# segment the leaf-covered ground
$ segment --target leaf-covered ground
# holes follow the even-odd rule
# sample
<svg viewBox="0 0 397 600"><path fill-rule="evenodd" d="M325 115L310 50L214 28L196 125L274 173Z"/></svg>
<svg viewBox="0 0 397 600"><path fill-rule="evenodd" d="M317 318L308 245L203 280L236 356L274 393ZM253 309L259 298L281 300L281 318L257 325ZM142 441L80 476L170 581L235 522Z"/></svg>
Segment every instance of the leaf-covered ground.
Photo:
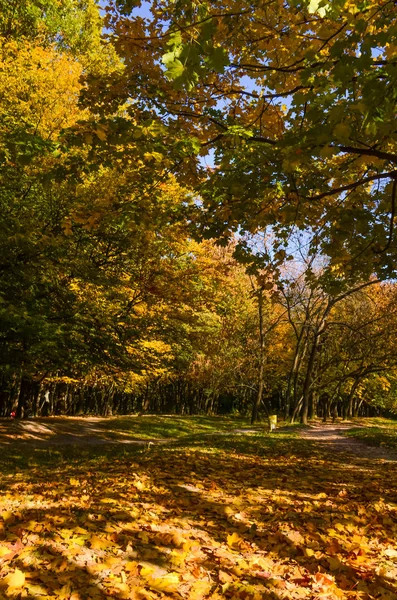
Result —
<svg viewBox="0 0 397 600"><path fill-rule="evenodd" d="M191 419L191 433L159 446L94 445L44 446L33 441L3 445L1 454L0 549L0 597L82 600L86 598L154 599L161 598L223 599L230 598L245 600L304 598L317 599L351 598L397 600L397 512L396 463L370 460L319 450L315 443L281 431L272 436L259 432L230 432L231 422L214 419L207 433L197 432L197 420Z"/></svg>

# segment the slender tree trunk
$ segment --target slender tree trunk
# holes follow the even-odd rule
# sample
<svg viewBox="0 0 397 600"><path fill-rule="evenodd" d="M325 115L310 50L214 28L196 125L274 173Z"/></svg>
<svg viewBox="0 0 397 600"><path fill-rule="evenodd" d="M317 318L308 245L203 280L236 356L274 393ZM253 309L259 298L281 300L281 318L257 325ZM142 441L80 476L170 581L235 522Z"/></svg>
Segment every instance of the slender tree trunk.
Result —
<svg viewBox="0 0 397 600"><path fill-rule="evenodd" d="M286 393L285 408L285 418L286 422L290 417L291 403L291 399L292 391L294 391L294 397L296 401L295 391L296 393L296 385L297 377L299 372L301 361L301 344L303 329L297 343L293 363L289 374Z"/></svg>
<svg viewBox="0 0 397 600"><path fill-rule="evenodd" d="M360 379L358 377L354 382L351 390L349 395L347 411L347 417L351 418L353 415L353 407L354 395L357 388L359 384Z"/></svg>
<svg viewBox="0 0 397 600"><path fill-rule="evenodd" d="M30 381L22 375L21 379L19 392L16 409L16 418L24 418L25 414L26 407L26 403L29 387L30 389Z"/></svg>
<svg viewBox="0 0 397 600"><path fill-rule="evenodd" d="M251 420L251 424L254 424L258 419L260 407L263 399L264 379L265 355L265 337L264 333L263 310L263 289L261 288L258 294L258 306L259 328L259 362L258 385L258 392L252 408Z"/></svg>
<svg viewBox="0 0 397 600"><path fill-rule="evenodd" d="M259 414L259 409L262 402L263 397L264 381L264 361L261 356L261 360L260 367L258 377L258 392L253 406L251 418L251 425L258 421Z"/></svg>
<svg viewBox="0 0 397 600"><path fill-rule="evenodd" d="M303 424L307 424L309 407L311 386L312 380L312 376L319 344L319 334L317 331L313 340L313 344L310 352L309 357L303 389L303 400L301 417L301 421Z"/></svg>
<svg viewBox="0 0 397 600"><path fill-rule="evenodd" d="M312 391L311 391L310 395L309 410L309 419L313 419L316 415L317 405L317 397L316 392Z"/></svg>
<svg viewBox="0 0 397 600"><path fill-rule="evenodd" d="M319 350L321 337L325 327L325 320L330 308L329 303L322 317L320 322L315 329L313 341L309 356L304 385L303 390L303 404L302 408L301 421L303 424L307 424L311 388L316 361L317 354Z"/></svg>
<svg viewBox="0 0 397 600"><path fill-rule="evenodd" d="M303 396L301 396L298 402L296 402L294 410L291 418L291 422L294 423L301 409L303 401Z"/></svg>
<svg viewBox="0 0 397 600"><path fill-rule="evenodd" d="M323 417L322 421L325 423L327 422L327 418L329 413L330 399L328 395L328 394L324 396L323 405Z"/></svg>
<svg viewBox="0 0 397 600"><path fill-rule="evenodd" d="M304 338L304 342L303 347L301 345L301 350L293 377L293 397L294 401L293 408L293 412L292 423L296 419L301 409L302 403L302 394L298 394L299 386L299 378L302 364L307 352L309 337L307 334Z"/></svg>

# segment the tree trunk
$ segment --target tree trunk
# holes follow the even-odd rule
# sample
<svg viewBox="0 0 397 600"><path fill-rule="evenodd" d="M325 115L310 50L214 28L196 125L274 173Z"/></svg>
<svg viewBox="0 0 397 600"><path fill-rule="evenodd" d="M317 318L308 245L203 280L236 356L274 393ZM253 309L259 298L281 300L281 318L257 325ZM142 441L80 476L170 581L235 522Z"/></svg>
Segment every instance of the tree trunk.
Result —
<svg viewBox="0 0 397 600"><path fill-rule="evenodd" d="M258 306L259 328L259 362L258 385L258 392L252 408L251 420L251 424L254 424L258 419L259 413L259 409L263 400L264 378L265 356L265 337L264 333L263 310L263 289L261 288L258 294Z"/></svg>
<svg viewBox="0 0 397 600"><path fill-rule="evenodd" d="M301 409L303 400L303 397L300 397L299 401L296 404L291 418L291 422L294 423Z"/></svg>
<svg viewBox="0 0 397 600"><path fill-rule="evenodd" d="M261 360L259 372L258 377L258 392L253 406L251 418L251 425L258 421L259 413L259 409L262 402L263 397L264 381L264 362L265 361Z"/></svg>
<svg viewBox="0 0 397 600"><path fill-rule="evenodd" d="M319 344L319 334L317 331L313 340L313 344L310 352L309 359L307 367L305 380L303 390L303 402L302 407L301 422L307 425L310 397L313 369L314 371L315 361Z"/></svg>
<svg viewBox="0 0 397 600"><path fill-rule="evenodd" d="M290 417L291 403L291 399L292 391L294 392L295 406L296 404L296 384L301 362L302 354L300 349L303 335L303 329L297 343L293 364L289 374L287 386L285 405L285 418L286 422Z"/></svg>
<svg viewBox="0 0 397 600"><path fill-rule="evenodd" d="M320 346L320 340L325 328L326 318L330 308L330 304L328 304L327 308L324 312L322 317L315 330L312 345L309 356L304 385L303 390L303 405L302 407L301 422L307 425L311 389L317 354Z"/></svg>
<svg viewBox="0 0 397 600"><path fill-rule="evenodd" d="M30 387L30 381L23 376L21 377L19 393L16 408L16 418L24 418L25 414L26 406L27 395Z"/></svg>
<svg viewBox="0 0 397 600"><path fill-rule="evenodd" d="M354 382L351 390L349 395L347 411L347 417L351 418L353 415L353 405L354 395L357 388L359 384L360 379L358 377Z"/></svg>

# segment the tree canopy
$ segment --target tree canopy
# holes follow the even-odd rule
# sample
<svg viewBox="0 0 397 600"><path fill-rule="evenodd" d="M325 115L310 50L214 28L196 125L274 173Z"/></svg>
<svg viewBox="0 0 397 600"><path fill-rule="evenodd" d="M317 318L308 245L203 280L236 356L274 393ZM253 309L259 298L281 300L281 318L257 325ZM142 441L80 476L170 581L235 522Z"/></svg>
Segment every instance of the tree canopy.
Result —
<svg viewBox="0 0 397 600"><path fill-rule="evenodd" d="M93 0L0 2L0 331L1 411L4 416L17 407L19 416L44 412L164 410L181 412L252 411L254 421L260 413L282 412L287 418L357 414L361 410L396 410L395 280L396 270L395 218L397 185L396 127L397 28L394 2L301 1L178 2L106 2L100 6Z"/></svg>
<svg viewBox="0 0 397 600"><path fill-rule="evenodd" d="M215 157L213 171L203 175L199 187L205 210L198 225L208 236L229 237L236 231L254 232L269 226L276 230L279 245L285 244L290 228L310 229L317 234L317 241L335 271L357 271L368 276L375 270L384 277L394 274L393 244L396 162L395 104L396 100L396 27L394 2L334 2L248 2L228 3L164 2L151 4L152 18L135 17L135 3L118 3L107 10L111 38L125 61L124 90L132 95L138 87L144 100L170 128L177 126L199 141L202 155L212 149ZM147 54L143 73L133 68L138 52Z"/></svg>

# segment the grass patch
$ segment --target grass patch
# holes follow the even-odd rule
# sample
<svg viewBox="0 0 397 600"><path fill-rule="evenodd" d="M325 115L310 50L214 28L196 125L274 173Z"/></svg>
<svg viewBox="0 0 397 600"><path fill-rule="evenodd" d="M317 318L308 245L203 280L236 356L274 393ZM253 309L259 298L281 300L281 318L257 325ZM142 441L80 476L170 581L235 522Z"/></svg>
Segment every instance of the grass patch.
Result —
<svg viewBox="0 0 397 600"><path fill-rule="evenodd" d="M297 437L297 433L293 427L277 430L270 434L267 430L267 423L251 426L248 420L243 418L156 416L149 416L142 417L127 417L104 419L95 423L95 430L99 429L106 434L105 443L85 445L86 440L60 445L51 445L51 438L43 440L32 439L31 443L25 439L4 446L0 455L0 469L4 474L36 468L62 468L82 465L91 468L100 463L132 458L136 456L172 452L187 452L202 450L215 454L219 452L231 452L246 455L263 456L267 454L282 454L288 452L288 444ZM114 442L127 440L139 440L139 444ZM122 431L125 435L116 435Z"/></svg>
<svg viewBox="0 0 397 600"><path fill-rule="evenodd" d="M381 426L379 426L375 423L369 427L354 428L345 432L345 435L362 441L369 445L389 448L397 451L397 422L394 423L389 421Z"/></svg>
<svg viewBox="0 0 397 600"><path fill-rule="evenodd" d="M226 417L216 416L212 417L204 416L178 416L172 415L168 416L160 415L143 415L141 416L125 416L101 420L96 423L96 428L116 437L122 434L129 437L135 437L145 439L159 439L180 438L189 435L195 434L199 435L203 434L223 432L238 428L249 428L249 419L240 417ZM262 426L255 426L259 430Z"/></svg>
<svg viewBox="0 0 397 600"><path fill-rule="evenodd" d="M397 428L397 419L390 419L382 417L357 417L352 419L355 424L360 425L366 427L384 427L394 429L392 428Z"/></svg>

